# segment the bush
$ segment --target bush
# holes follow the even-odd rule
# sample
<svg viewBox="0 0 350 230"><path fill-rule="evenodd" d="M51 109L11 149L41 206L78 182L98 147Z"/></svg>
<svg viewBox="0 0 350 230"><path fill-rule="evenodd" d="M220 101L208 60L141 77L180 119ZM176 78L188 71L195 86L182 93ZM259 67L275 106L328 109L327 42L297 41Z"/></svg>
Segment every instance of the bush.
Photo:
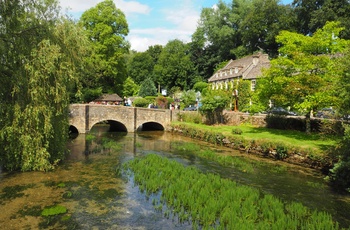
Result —
<svg viewBox="0 0 350 230"><path fill-rule="evenodd" d="M344 135L344 128L341 122L342 121L332 120L321 120L320 122L320 126L318 131L323 135L335 135L340 136Z"/></svg>
<svg viewBox="0 0 350 230"><path fill-rule="evenodd" d="M232 134L236 134L241 135L243 133L241 129L237 128L233 128L232 130Z"/></svg>
<svg viewBox="0 0 350 230"><path fill-rule="evenodd" d="M162 96L158 96L155 100L156 100L156 104L158 108L160 108L164 109L168 108L168 101L166 97Z"/></svg>
<svg viewBox="0 0 350 230"><path fill-rule="evenodd" d="M146 99L144 98L136 98L133 103L134 106L137 107L142 107L147 108L150 102Z"/></svg>
<svg viewBox="0 0 350 230"><path fill-rule="evenodd" d="M201 124L202 122L202 115L199 113L191 113L181 112L177 114L178 118L179 121L188 122L197 124Z"/></svg>
<svg viewBox="0 0 350 230"><path fill-rule="evenodd" d="M287 147L282 145L278 145L276 148L276 158L280 160L282 160L288 157L288 149Z"/></svg>
<svg viewBox="0 0 350 230"><path fill-rule="evenodd" d="M345 127L344 125L344 135L343 139L340 144L339 153L340 157L339 162L335 164L333 168L330 171L329 179L333 184L334 185L339 188L347 191L350 192L350 126L346 125Z"/></svg>

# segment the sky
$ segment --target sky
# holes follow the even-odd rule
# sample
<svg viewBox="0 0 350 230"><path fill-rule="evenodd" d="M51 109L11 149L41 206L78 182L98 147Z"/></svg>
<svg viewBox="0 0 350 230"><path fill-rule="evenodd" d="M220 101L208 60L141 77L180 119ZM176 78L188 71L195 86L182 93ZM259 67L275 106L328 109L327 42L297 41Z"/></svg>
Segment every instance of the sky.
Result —
<svg viewBox="0 0 350 230"><path fill-rule="evenodd" d="M140 52L147 50L149 46L156 45L166 45L168 41L178 39L186 43L191 41L191 35L195 32L202 8L213 7L220 1L218 0L114 0L115 5L125 14L129 27L129 34L126 39L131 43L131 49ZM78 20L83 12L97 5L97 4L103 0L59 0L61 6L65 13ZM290 3L293 0L283 0L282 2L286 4ZM231 2L231 0L224 0L224 2Z"/></svg>

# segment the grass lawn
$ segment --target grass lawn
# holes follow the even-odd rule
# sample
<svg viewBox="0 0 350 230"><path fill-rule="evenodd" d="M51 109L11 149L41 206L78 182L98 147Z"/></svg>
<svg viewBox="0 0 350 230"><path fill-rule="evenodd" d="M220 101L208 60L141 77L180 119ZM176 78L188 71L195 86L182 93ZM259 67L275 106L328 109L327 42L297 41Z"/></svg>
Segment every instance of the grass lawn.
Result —
<svg viewBox="0 0 350 230"><path fill-rule="evenodd" d="M200 129L213 131L213 129L217 132L219 132L226 136L232 135L232 128L239 128L242 132L241 136L246 139L251 140L267 140L275 142L279 142L288 145L302 147L302 148L315 150L315 152L326 153L327 150L337 145L341 138L334 136L322 136L318 134L308 134L299 131L285 130L270 129L261 127L256 127L249 125L232 126L228 125L219 125L211 126L200 124L181 122L189 126L195 127Z"/></svg>

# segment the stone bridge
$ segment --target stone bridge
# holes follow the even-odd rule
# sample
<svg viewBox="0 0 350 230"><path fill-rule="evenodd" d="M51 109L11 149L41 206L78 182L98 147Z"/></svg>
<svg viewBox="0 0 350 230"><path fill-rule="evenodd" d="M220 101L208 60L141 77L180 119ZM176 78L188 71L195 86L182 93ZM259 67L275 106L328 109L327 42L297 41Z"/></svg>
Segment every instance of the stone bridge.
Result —
<svg viewBox="0 0 350 230"><path fill-rule="evenodd" d="M169 129L171 121L177 120L177 113L180 111L165 109L154 109L113 105L85 104L72 104L70 107L70 116L69 121L71 130L80 133L88 133L95 124L103 122L108 122L112 131L134 132L138 130L165 130Z"/></svg>

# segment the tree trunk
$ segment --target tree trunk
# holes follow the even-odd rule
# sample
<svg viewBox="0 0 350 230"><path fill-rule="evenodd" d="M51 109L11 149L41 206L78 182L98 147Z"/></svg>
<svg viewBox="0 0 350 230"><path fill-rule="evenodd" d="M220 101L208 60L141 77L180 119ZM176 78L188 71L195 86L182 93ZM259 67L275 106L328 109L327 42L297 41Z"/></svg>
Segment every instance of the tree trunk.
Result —
<svg viewBox="0 0 350 230"><path fill-rule="evenodd" d="M306 130L305 130L307 134L310 134L311 132L311 118L310 120L311 114L311 110L308 114L307 112L306 118L305 122L306 120Z"/></svg>

